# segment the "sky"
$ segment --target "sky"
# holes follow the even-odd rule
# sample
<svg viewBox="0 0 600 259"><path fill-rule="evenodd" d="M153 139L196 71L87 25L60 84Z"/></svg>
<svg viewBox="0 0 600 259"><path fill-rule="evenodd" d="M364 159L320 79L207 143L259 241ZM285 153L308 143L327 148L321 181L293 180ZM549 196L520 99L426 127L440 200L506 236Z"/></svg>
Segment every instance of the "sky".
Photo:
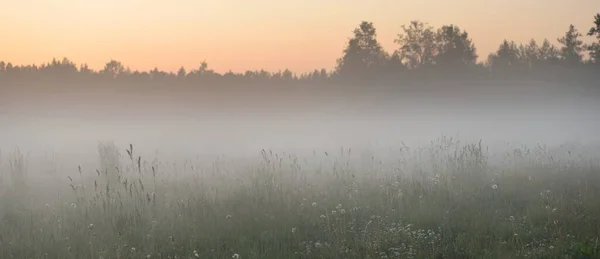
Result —
<svg viewBox="0 0 600 259"><path fill-rule="evenodd" d="M352 30L362 21L373 21L378 33L378 39L388 52L398 47L394 42L403 25L413 20L421 20L435 27L447 24L454 24L467 31L476 45L480 58L484 59L499 46L503 39L526 43L532 38L540 42L546 37L553 42L567 31L569 24L574 24L583 35L591 28L594 14L600 12L600 2L596 0L478 0L374 0L370 1L336 0L121 0L0 0L0 59L17 65L46 63L52 59L66 57L78 64L87 63L92 69L100 69L111 59L117 60L134 70L149 70L155 67L167 71L175 71L182 66L188 69L197 69L203 60L216 72L256 70L263 69L274 71L286 69L301 73L323 68L332 69L352 34Z"/></svg>

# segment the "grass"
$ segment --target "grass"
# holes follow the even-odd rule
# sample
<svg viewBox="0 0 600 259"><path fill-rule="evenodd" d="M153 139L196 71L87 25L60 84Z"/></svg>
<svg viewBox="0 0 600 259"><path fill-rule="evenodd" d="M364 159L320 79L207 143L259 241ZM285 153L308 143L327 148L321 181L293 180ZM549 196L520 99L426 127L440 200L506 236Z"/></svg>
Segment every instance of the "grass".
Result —
<svg viewBox="0 0 600 259"><path fill-rule="evenodd" d="M26 158L17 151L2 170L0 197L0 258L320 258L600 258L600 165L597 159L575 156L576 150L564 151L559 159L543 147L517 149L494 161L481 143L462 144L452 139L442 138L426 147L414 149L400 148L381 158L367 152L357 152L348 148L305 156L263 150L255 161L250 162L220 157L209 163L195 161L173 164L145 160L136 155L133 145L121 152L114 144L99 145L100 168L79 168L57 178L64 179L56 189L27 183L36 172L28 172Z"/></svg>

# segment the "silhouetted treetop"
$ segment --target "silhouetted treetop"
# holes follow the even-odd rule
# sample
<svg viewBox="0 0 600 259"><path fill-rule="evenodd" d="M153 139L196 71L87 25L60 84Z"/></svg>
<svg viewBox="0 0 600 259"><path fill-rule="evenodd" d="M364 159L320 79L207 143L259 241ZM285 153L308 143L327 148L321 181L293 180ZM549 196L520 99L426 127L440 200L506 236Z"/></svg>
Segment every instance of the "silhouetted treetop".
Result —
<svg viewBox="0 0 600 259"><path fill-rule="evenodd" d="M562 44L561 51L562 58L570 65L575 65L581 63L583 55L584 45L583 41L579 39L583 35L571 24L568 30L562 38L558 38L558 43Z"/></svg>
<svg viewBox="0 0 600 259"><path fill-rule="evenodd" d="M420 21L414 20L408 26L404 25L402 27L403 32L400 33L394 41L399 45L399 49L397 51L400 59L409 69L415 69L424 66L430 66L434 64L434 59L437 54L437 42L436 35L433 28L426 23Z"/></svg>
<svg viewBox="0 0 600 259"><path fill-rule="evenodd" d="M377 34L373 23L364 21L353 32L354 36L349 40L346 48L343 52L343 56L338 60L336 70L337 74L342 77L351 78L358 78L369 79L374 78L385 64L387 58L387 54L379 43L376 38Z"/></svg>
<svg viewBox="0 0 600 259"><path fill-rule="evenodd" d="M273 72L262 70L256 70L237 73L231 71L221 74L211 69L206 61L202 61L197 67L187 70L183 66L174 72L167 72L154 68L148 71L133 71L119 61L113 59L106 63L101 70L95 71L85 64L77 65L67 58L55 59L45 64L16 66L9 62L0 61L0 87L17 82L35 81L32 85L41 85L37 82L78 82L74 85L82 86L81 82L124 83L137 83L142 86L152 83L165 84L165 82L196 86L231 85L252 85L257 86L268 85L347 84L356 82L361 85L376 83L394 84L412 80L435 79L456 79L460 80L485 79L576 80L596 83L600 75L600 13L594 16L593 23L586 36L595 37L594 42L586 46L583 42L583 36L572 24L564 35L558 39L559 48L546 39L540 45L534 38L524 44L505 39L494 52L489 54L484 62L478 62L477 48L466 30L452 24L434 28L425 22L414 20L403 26L394 41L398 46L389 55L377 39L377 30L372 22L362 21L353 31L333 71L319 69L298 75L288 69ZM589 60L584 59L588 52Z"/></svg>
<svg viewBox="0 0 600 259"><path fill-rule="evenodd" d="M597 42L595 42L588 46L588 50L590 54L591 61L597 64L600 64L600 13L599 13L595 15L594 20L594 25L589 31L587 35L590 36L595 36L597 40Z"/></svg>

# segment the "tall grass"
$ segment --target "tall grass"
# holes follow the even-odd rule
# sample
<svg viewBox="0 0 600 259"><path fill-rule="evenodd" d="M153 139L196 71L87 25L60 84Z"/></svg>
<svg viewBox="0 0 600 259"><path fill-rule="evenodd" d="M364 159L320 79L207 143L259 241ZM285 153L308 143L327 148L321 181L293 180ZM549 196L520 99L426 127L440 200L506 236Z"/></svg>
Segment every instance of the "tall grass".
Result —
<svg viewBox="0 0 600 259"><path fill-rule="evenodd" d="M574 149L559 160L543 147L517 149L504 155L502 161L492 163L488 152L481 142L463 144L451 138L442 138L423 148L401 147L385 156L343 148L302 157L292 154L262 150L257 160L251 163L220 157L210 162L193 160L178 164L162 163L157 160L150 162L136 155L133 145L124 148L125 157L114 144L99 144L100 168L76 168L66 179L63 191L48 203L35 202L29 193L20 193L7 201L3 193L0 232L0 258L600 258L600 166L597 160L578 157ZM26 161L17 156L10 159L11 179L22 179L13 176L13 172L25 172ZM23 210L5 209L6 204L19 205ZM19 183L13 181L11 190L20 190Z"/></svg>

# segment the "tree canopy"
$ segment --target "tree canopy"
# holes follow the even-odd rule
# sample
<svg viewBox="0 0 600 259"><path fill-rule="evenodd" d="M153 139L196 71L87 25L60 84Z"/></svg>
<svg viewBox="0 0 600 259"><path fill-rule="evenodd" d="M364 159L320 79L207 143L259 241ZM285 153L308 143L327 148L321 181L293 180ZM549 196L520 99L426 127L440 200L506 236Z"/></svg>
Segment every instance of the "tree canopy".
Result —
<svg viewBox="0 0 600 259"><path fill-rule="evenodd" d="M450 24L435 28L425 22L414 20L403 26L394 41L398 46L388 54L377 38L377 30L372 22L362 21L353 31L334 69L330 71L322 68L303 74L297 74L287 69L273 72L264 70L218 73L211 69L206 61L201 61L195 69L180 68L176 71L168 72L155 68L149 71L133 71L119 61L112 59L99 71L95 71L86 64L77 65L67 58L55 59L45 64L35 65L15 65L10 62L0 61L0 82L48 81L105 82L124 81L129 83L170 82L211 85L220 84L272 84L276 85L295 84L361 83L382 81L386 83L412 80L448 78L449 75L457 79L480 78L499 79L570 80L576 77L596 83L600 76L600 12L591 19L591 27L585 35L581 34L574 25L570 25L564 35L557 39L558 47L545 38L540 45L534 38L525 44L506 39L500 43L497 50L487 55L487 59L478 61L477 49L468 32L456 25ZM586 36L594 38L590 45L583 44Z"/></svg>

